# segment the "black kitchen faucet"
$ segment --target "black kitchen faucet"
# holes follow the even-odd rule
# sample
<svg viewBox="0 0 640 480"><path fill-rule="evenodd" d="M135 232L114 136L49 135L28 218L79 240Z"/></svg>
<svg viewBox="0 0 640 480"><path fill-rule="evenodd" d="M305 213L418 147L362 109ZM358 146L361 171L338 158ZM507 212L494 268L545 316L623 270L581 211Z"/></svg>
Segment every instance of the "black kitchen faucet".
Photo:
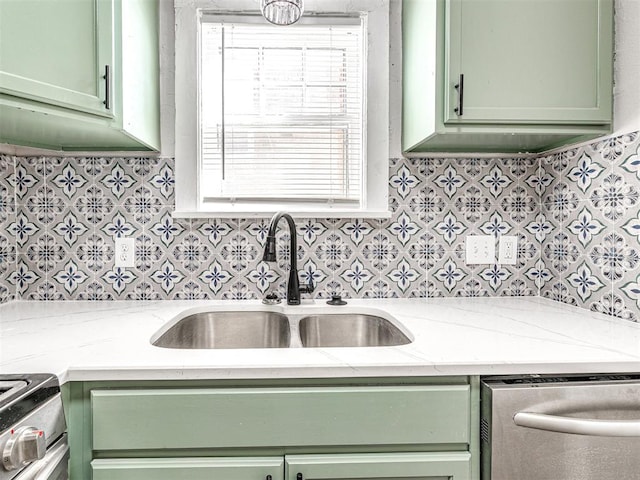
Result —
<svg viewBox="0 0 640 480"><path fill-rule="evenodd" d="M290 233L290 256L289 279L287 283L287 305L300 305L300 293L311 293L315 290L311 279L307 286L300 287L297 269L297 252L296 227L293 218L288 214L284 212L278 212L271 218L263 256L263 261L268 262L276 262L276 240L275 236L278 224L280 219L284 218L288 225Z"/></svg>

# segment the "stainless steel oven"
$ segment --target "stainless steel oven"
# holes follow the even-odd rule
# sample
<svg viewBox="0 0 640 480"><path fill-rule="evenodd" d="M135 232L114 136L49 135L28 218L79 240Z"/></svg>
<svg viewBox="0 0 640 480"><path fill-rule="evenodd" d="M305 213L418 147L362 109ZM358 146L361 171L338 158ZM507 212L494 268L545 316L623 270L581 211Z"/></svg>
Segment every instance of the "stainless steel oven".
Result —
<svg viewBox="0 0 640 480"><path fill-rule="evenodd" d="M59 384L55 376L47 374L33 375L0 375L0 452L2 456L0 466L0 480L68 480L69 447L67 442L66 427Z"/></svg>
<svg viewBox="0 0 640 480"><path fill-rule="evenodd" d="M640 480L640 375L595 375L496 377L482 380L481 451L483 480Z"/></svg>

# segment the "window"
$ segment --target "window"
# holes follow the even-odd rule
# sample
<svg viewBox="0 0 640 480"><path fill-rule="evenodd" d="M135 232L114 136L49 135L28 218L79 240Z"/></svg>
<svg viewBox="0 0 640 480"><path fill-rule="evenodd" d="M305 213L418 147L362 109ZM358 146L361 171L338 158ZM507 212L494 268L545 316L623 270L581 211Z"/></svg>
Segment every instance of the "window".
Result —
<svg viewBox="0 0 640 480"><path fill-rule="evenodd" d="M358 204L362 191L362 125L363 119L362 28L360 19L325 18L328 24L297 25L289 28L278 28L268 25L246 23L249 18L226 22L214 17L202 21L201 32L200 134L202 195L205 201L265 202L274 201L344 202Z"/></svg>
<svg viewBox="0 0 640 480"><path fill-rule="evenodd" d="M206 1L200 8L192 1L176 0L176 215L181 216L228 216L269 214L280 209L310 216L387 216L388 106L388 4L378 13L375 24L384 24L380 54L371 55L371 12L367 10L324 14L307 10L301 22L291 27L274 27L257 15L256 2L247 2L248 12L220 13L206 10ZM383 97L366 98L372 89ZM189 34L179 35L185 25ZM236 8L244 2L230 2ZM381 55L384 61L370 61ZM371 4L364 0L352 3Z"/></svg>

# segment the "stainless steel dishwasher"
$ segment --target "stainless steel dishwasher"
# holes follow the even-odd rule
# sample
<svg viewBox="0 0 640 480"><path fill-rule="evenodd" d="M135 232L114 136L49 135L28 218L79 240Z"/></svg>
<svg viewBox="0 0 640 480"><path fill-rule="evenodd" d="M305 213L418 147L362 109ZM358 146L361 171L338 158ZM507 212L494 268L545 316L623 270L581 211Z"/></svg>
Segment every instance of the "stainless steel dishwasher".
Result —
<svg viewBox="0 0 640 480"><path fill-rule="evenodd" d="M493 377L483 379L481 397L481 438L482 480L640 480L640 375L616 375L592 375Z"/></svg>

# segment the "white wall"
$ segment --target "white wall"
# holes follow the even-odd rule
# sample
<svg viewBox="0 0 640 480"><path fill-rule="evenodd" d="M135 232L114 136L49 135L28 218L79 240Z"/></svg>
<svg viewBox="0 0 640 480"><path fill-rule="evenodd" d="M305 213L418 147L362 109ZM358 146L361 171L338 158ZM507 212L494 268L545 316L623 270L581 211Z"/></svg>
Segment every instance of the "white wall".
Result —
<svg viewBox="0 0 640 480"><path fill-rule="evenodd" d="M640 0L615 0L615 10L616 18L614 80L614 129L616 133L625 133L640 130Z"/></svg>
<svg viewBox="0 0 640 480"><path fill-rule="evenodd" d="M168 158L175 158L175 13L173 0L159 0L159 18L160 26L159 30L160 64L161 128L161 155Z"/></svg>
<svg viewBox="0 0 640 480"><path fill-rule="evenodd" d="M390 158L398 158L402 157L401 138L402 114L402 5L402 0L390 0L390 15L389 20L390 30L389 35L390 43L389 62L390 60L389 71L390 80L389 99L390 103L389 110L389 154Z"/></svg>

